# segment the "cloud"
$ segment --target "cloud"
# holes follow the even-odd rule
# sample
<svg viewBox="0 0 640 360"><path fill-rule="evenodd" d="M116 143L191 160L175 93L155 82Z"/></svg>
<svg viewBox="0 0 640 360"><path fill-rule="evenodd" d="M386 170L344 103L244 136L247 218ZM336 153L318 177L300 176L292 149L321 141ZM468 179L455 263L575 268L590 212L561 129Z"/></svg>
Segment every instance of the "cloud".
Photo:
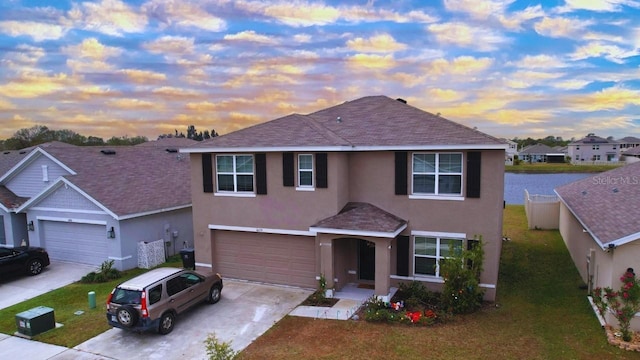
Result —
<svg viewBox="0 0 640 360"><path fill-rule="evenodd" d="M277 39L269 36L258 34L252 30L247 31L243 31L235 34L228 34L224 36L224 40L231 41L239 41L252 42L269 45L274 45L278 44Z"/></svg>
<svg viewBox="0 0 640 360"><path fill-rule="evenodd" d="M304 27L318 25L325 25L333 23L338 20L340 16L340 12L337 8L319 3L314 3L299 1L287 1L271 3L266 3L259 1L240 1L234 4L238 8L254 13L258 13L264 16L272 18L281 23L294 27Z"/></svg>
<svg viewBox="0 0 640 360"><path fill-rule="evenodd" d="M437 103L446 102L450 102L459 101L464 98L464 94L454 90L448 89L435 88L431 88L426 91L426 95L427 99L431 102L439 102Z"/></svg>
<svg viewBox="0 0 640 360"><path fill-rule="evenodd" d="M34 41L39 42L47 40L57 40L63 37L69 29L61 25L30 21L18 21L11 20L7 21L0 21L0 33L3 33L13 37L24 36L30 36Z"/></svg>
<svg viewBox="0 0 640 360"><path fill-rule="evenodd" d="M151 91L155 94L160 95L170 99L175 98L193 98L198 97L202 95L201 93L195 90L166 86L156 88Z"/></svg>
<svg viewBox="0 0 640 360"><path fill-rule="evenodd" d="M95 38L89 38L77 45L71 45L61 48L61 52L71 57L67 61L67 66L75 72L103 72L112 69L113 65L106 62L109 58L120 56L123 53L123 49L103 45Z"/></svg>
<svg viewBox="0 0 640 360"><path fill-rule="evenodd" d="M493 60L487 57L477 58L470 56L459 56L450 61L445 59L436 59L427 65L429 75L441 76L444 75L467 75L478 74L486 70L493 64Z"/></svg>
<svg viewBox="0 0 640 360"><path fill-rule="evenodd" d="M213 15L203 8L204 2L196 2L177 0L153 0L144 4L142 8L148 16L162 23L165 27L190 28L195 28L215 32L224 31L227 27L227 22L223 19Z"/></svg>
<svg viewBox="0 0 640 360"><path fill-rule="evenodd" d="M10 98L33 98L65 90L69 87L77 85L77 79L68 76L62 73L50 76L45 74L33 73L24 73L14 80L4 84L0 85L0 95Z"/></svg>
<svg viewBox="0 0 640 360"><path fill-rule="evenodd" d="M612 110L621 110L632 105L636 106L640 105L640 90L629 89L619 86L613 86L594 93L582 94L569 96L564 100L576 111L589 111Z"/></svg>
<svg viewBox="0 0 640 360"><path fill-rule="evenodd" d="M572 38L577 37L583 34L585 29L593 23L589 20L573 19L561 17L552 18L548 17L544 17L541 21L537 22L534 26L537 33L544 36L555 38Z"/></svg>
<svg viewBox="0 0 640 360"><path fill-rule="evenodd" d="M351 50L359 52L378 53L385 53L394 52L406 49L407 45L396 41L390 34L377 34L367 39L359 37L352 40L347 41L347 47Z"/></svg>
<svg viewBox="0 0 640 360"><path fill-rule="evenodd" d="M140 33L144 31L148 22L146 15L119 0L103 0L97 3L83 2L80 4L74 3L72 8L68 14L70 19L81 28L85 30L92 31L114 36L124 36L125 33Z"/></svg>
<svg viewBox="0 0 640 360"><path fill-rule="evenodd" d="M535 69L539 69L562 68L568 66L565 62L561 60L557 57L544 54L537 55L526 55L518 61L510 62L507 64L516 66L520 68Z"/></svg>
<svg viewBox="0 0 640 360"><path fill-rule="evenodd" d="M160 38L152 41L143 43L143 47L151 53L162 54L166 54L179 55L194 53L194 38L189 38L178 36L164 36Z"/></svg>
<svg viewBox="0 0 640 360"><path fill-rule="evenodd" d="M23 44L16 46L15 50L0 60L0 63L5 70L10 69L19 72L27 72L37 70L33 67L46 55L44 48Z"/></svg>
<svg viewBox="0 0 640 360"><path fill-rule="evenodd" d="M486 19L490 16L496 14L503 14L511 3L512 3L516 0L499 1L501 0L487 0L483 1L471 0L444 0L444 4L446 9L453 12L458 12L465 13L476 19Z"/></svg>
<svg viewBox="0 0 640 360"><path fill-rule="evenodd" d="M571 79L567 79L569 80L559 81L555 81L550 84L552 86L556 88L567 90L576 90L584 88L586 86L592 82L587 80Z"/></svg>
<svg viewBox="0 0 640 360"><path fill-rule="evenodd" d="M115 99L108 101L108 104L118 109L129 110L161 110L165 107L163 103L158 102L146 101L137 99L127 98L121 98L119 99Z"/></svg>
<svg viewBox="0 0 640 360"><path fill-rule="evenodd" d="M510 40L494 30L478 27L474 27L462 22L454 22L450 23L441 23L428 25L426 29L435 36L437 42L446 45L452 44L461 47L472 48L478 51L492 51L497 49L502 45L510 41Z"/></svg>
<svg viewBox="0 0 640 360"><path fill-rule="evenodd" d="M625 59L640 54L639 50L626 50L614 45L610 45L599 42L591 42L576 49L574 53L570 54L569 57L574 60L581 60L589 58L596 58L603 57L608 60L615 63L620 64L624 63Z"/></svg>
<svg viewBox="0 0 640 360"><path fill-rule="evenodd" d="M12 103L9 101L5 101L7 100L0 99L0 111L5 110L11 110L16 109L16 106Z"/></svg>
<svg viewBox="0 0 640 360"><path fill-rule="evenodd" d="M504 82L508 87L518 89L526 88L534 86L545 85L548 83L548 80L553 80L564 76L564 73L553 73L537 71L516 71L516 72L509 74L508 77L504 78Z"/></svg>
<svg viewBox="0 0 640 360"><path fill-rule="evenodd" d="M623 5L638 8L640 8L640 3L634 0L565 0L565 5L557 9L558 12L570 12L578 10L585 10L597 12L618 12L623 10Z"/></svg>
<svg viewBox="0 0 640 360"><path fill-rule="evenodd" d="M347 65L353 69L360 69L364 68L369 69L376 69L380 70L393 68L397 64L392 55L385 55L363 54L355 54L347 57Z"/></svg>
<svg viewBox="0 0 640 360"><path fill-rule="evenodd" d="M166 80L167 78L165 74L151 71L147 70L131 69L123 69L118 71L118 72L127 76L131 80L135 83L144 84L161 82Z"/></svg>
<svg viewBox="0 0 640 360"><path fill-rule="evenodd" d="M507 29L515 31L519 31L523 29L522 24L528 21L538 18L543 17L545 14L543 10L541 5L526 7L524 10L505 15L503 14L498 15L498 19L501 24Z"/></svg>

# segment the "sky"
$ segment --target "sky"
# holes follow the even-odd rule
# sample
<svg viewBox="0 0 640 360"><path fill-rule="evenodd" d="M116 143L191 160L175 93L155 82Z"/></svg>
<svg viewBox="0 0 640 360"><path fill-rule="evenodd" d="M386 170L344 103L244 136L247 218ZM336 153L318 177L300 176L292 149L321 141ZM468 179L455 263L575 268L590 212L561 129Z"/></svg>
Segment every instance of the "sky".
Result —
<svg viewBox="0 0 640 360"><path fill-rule="evenodd" d="M70 129L82 135L103 137L145 136L150 139L195 125L199 131L215 129L220 135L293 113L306 114L364 96L379 95L405 99L414 106L498 137L515 138L558 136L580 139L588 133L617 138L640 135L640 0L451 0L421 1L207 0L102 0L96 1L0 0L0 140L11 137L20 129L42 124L53 130Z"/></svg>

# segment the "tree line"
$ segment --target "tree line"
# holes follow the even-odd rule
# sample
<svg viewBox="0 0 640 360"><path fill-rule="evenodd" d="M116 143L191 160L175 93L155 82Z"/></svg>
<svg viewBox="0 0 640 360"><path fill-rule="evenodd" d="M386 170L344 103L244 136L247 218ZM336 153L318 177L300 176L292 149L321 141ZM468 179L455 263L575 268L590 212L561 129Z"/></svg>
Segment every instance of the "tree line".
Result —
<svg viewBox="0 0 640 360"><path fill-rule="evenodd" d="M135 145L149 141L147 137L141 136L129 137L126 135L118 137L114 136L105 141L103 138L92 136L84 136L70 129L56 130L49 129L47 126L40 125L36 125L30 128L24 128L16 131L12 137L0 141L0 150L17 150L53 141L57 141L79 146L110 146ZM174 134L163 134L158 136L158 139L167 138L187 138L199 141L205 140L219 135L214 129L209 132L208 130L198 132L194 125L189 125L186 131L186 135L176 129Z"/></svg>

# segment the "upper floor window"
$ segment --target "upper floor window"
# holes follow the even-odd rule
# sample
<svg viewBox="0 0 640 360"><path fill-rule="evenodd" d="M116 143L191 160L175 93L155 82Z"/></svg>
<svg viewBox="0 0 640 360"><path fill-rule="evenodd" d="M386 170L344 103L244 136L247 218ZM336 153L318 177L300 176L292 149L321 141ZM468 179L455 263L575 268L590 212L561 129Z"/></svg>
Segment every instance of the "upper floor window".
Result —
<svg viewBox="0 0 640 360"><path fill-rule="evenodd" d="M450 195L462 195L462 153L413 153L412 170L412 190L413 194Z"/></svg>
<svg viewBox="0 0 640 360"><path fill-rule="evenodd" d="M599 150L599 145L592 145L592 150Z"/></svg>
<svg viewBox="0 0 640 360"><path fill-rule="evenodd" d="M313 180L313 154L298 154L298 185L301 187L314 187Z"/></svg>
<svg viewBox="0 0 640 360"><path fill-rule="evenodd" d="M464 239L442 238L440 237L414 236L414 273L417 275L424 275L441 277L439 269L440 260L453 256L452 251L457 252L462 251Z"/></svg>
<svg viewBox="0 0 640 360"><path fill-rule="evenodd" d="M254 192L254 161L252 155L216 155L217 188L218 192Z"/></svg>

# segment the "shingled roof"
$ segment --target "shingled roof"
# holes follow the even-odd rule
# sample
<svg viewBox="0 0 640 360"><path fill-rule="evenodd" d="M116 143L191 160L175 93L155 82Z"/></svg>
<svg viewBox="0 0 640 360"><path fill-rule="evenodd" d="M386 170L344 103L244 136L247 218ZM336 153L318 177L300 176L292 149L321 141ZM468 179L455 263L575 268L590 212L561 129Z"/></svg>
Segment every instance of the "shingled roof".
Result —
<svg viewBox="0 0 640 360"><path fill-rule="evenodd" d="M577 218L584 227L604 249L609 244L620 245L640 238L640 205L640 162L638 162L605 172L559 187L555 189L561 200Z"/></svg>
<svg viewBox="0 0 640 360"><path fill-rule="evenodd" d="M407 221L402 219L371 204L360 202L350 202L336 215L330 217L322 220L311 226L311 231L352 235L361 235L364 233L369 233L376 236L394 237L407 226Z"/></svg>
<svg viewBox="0 0 640 360"><path fill-rule="evenodd" d="M507 149L505 142L476 130L446 119L385 96L370 96L354 100L306 115L293 114L201 142L193 147L180 150L184 152L218 152L257 149L261 151L276 151L302 149L320 149L330 151L347 151L351 150L452 148L482 148Z"/></svg>
<svg viewBox="0 0 640 360"><path fill-rule="evenodd" d="M190 165L187 157L158 143L146 146L79 146L43 144L39 148L75 172L77 175L66 175L65 179L101 204L118 217L128 216L174 208L190 206L191 202L190 183Z"/></svg>

